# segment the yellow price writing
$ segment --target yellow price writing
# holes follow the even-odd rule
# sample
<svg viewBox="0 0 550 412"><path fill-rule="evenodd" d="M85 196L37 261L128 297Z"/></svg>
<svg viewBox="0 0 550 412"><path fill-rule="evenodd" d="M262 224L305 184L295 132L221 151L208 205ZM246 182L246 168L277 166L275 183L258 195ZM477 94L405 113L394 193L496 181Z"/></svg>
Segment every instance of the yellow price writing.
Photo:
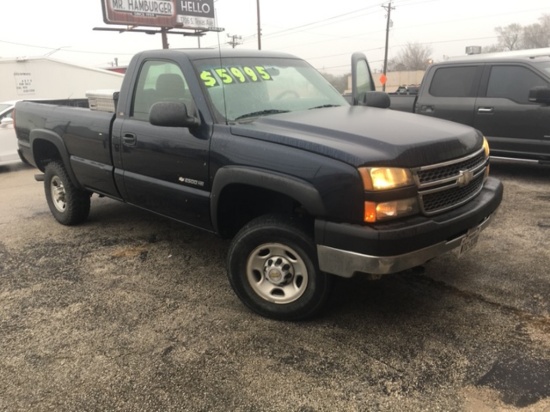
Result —
<svg viewBox="0 0 550 412"><path fill-rule="evenodd" d="M206 87L212 87L217 86L223 83L227 85L234 83L240 83L265 81L272 80L271 76L263 66L256 66L252 67L248 66L238 67L232 66L234 67L222 68L215 68L211 70L203 70L200 75L201 80L203 81Z"/></svg>
<svg viewBox="0 0 550 412"><path fill-rule="evenodd" d="M200 76L204 83L206 87L212 87L218 84L218 82L210 71L205 70L201 72Z"/></svg>
<svg viewBox="0 0 550 412"><path fill-rule="evenodd" d="M252 68L248 67L243 67L243 71L244 71L251 81L255 82L258 81L258 76L254 70Z"/></svg>
<svg viewBox="0 0 550 412"><path fill-rule="evenodd" d="M231 67L230 70L231 73L235 78L238 82L243 83L247 81L246 77L240 69L236 67Z"/></svg>
<svg viewBox="0 0 550 412"><path fill-rule="evenodd" d="M233 83L233 79L228 73L227 69L223 68L222 68L215 69L216 72L224 84L228 84Z"/></svg>
<svg viewBox="0 0 550 412"><path fill-rule="evenodd" d="M260 66L255 66L255 67L257 71L260 75L262 79L266 80L270 80L272 79L271 77L264 67Z"/></svg>

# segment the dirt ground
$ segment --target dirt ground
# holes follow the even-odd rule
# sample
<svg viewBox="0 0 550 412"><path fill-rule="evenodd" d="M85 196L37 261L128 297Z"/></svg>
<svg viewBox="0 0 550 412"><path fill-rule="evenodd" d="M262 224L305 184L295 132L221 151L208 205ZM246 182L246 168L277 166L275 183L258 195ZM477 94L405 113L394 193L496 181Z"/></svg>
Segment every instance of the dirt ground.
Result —
<svg viewBox="0 0 550 412"><path fill-rule="evenodd" d="M32 178L37 171L22 165L0 168L0 411L9 411L421 411L550 411L550 167L492 164L492 174L505 182L504 201L492 225L481 236L476 248L460 258L452 253L438 258L423 267L370 282L363 277L337 281L327 313L312 321L297 323L270 321L251 313L235 298L225 274L227 241L108 199L93 197L90 219L78 227L64 227L51 218L41 185Z"/></svg>

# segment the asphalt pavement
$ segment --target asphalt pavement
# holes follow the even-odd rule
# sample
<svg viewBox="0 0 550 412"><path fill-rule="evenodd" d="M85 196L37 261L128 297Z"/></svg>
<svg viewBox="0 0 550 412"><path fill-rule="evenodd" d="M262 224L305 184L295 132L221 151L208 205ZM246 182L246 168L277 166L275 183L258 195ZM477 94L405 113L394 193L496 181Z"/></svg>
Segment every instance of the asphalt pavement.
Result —
<svg viewBox="0 0 550 412"><path fill-rule="evenodd" d="M550 411L550 167L494 163L491 172L505 183L504 200L491 226L482 233L476 247L461 258L451 253L435 259L424 266L373 281L362 277L337 281L330 305L323 315L309 322L278 322L259 317L245 308L231 291L225 272L227 241L109 199L93 196L89 221L76 227L63 227L53 219L46 204L42 185L32 178L37 171L22 164L0 168L0 411L249 411Z"/></svg>

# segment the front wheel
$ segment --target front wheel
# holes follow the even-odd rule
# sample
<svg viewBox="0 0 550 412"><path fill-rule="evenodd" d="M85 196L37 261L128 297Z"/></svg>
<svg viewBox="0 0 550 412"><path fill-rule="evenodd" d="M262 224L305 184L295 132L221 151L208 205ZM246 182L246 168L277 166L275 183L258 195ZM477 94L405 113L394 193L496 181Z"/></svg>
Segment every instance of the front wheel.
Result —
<svg viewBox="0 0 550 412"><path fill-rule="evenodd" d="M57 221L65 225L74 225L83 222L88 216L90 209L90 193L75 186L70 179L66 170L62 163L58 162L52 162L47 164L45 171L44 185L47 202L51 212Z"/></svg>
<svg viewBox="0 0 550 412"><path fill-rule="evenodd" d="M305 227L298 220L281 216L269 215L255 219L243 228L232 241L228 254L228 274L231 285L237 295L245 305L262 316L282 320L299 320L309 318L317 314L322 309L328 298L331 286L331 276L319 271L315 246Z"/></svg>

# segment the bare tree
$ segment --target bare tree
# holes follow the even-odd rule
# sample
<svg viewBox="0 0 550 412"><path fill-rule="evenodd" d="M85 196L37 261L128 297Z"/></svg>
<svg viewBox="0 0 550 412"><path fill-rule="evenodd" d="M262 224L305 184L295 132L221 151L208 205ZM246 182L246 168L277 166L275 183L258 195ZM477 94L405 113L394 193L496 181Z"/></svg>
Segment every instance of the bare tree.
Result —
<svg viewBox="0 0 550 412"><path fill-rule="evenodd" d="M334 75L329 73L325 73L321 72L322 75L331 83L333 87L341 93L345 93L343 92L347 89L348 83L348 78L351 74L338 75Z"/></svg>
<svg viewBox="0 0 550 412"><path fill-rule="evenodd" d="M387 70L390 71L403 71L407 70L404 64L396 57L389 59L387 65Z"/></svg>
<svg viewBox="0 0 550 412"><path fill-rule="evenodd" d="M525 26L523 30L523 44L525 49L550 47L550 14L543 14L539 19L540 23L536 23L528 26Z"/></svg>
<svg viewBox="0 0 550 412"><path fill-rule="evenodd" d="M388 61L388 70L391 71L414 70L425 70L431 62L432 47L418 43L408 43L402 51L395 57Z"/></svg>
<svg viewBox="0 0 550 412"><path fill-rule="evenodd" d="M495 44L488 46L484 46L482 50L482 53L491 53L502 52L506 50L501 46L502 45L497 44Z"/></svg>
<svg viewBox="0 0 550 412"><path fill-rule="evenodd" d="M550 47L550 14L544 14L539 18L539 22L526 26L522 26L516 23L503 27L496 27L495 30L498 34L498 43L484 48L484 53L498 51L502 51L528 49Z"/></svg>
<svg viewBox="0 0 550 412"><path fill-rule="evenodd" d="M523 27L517 23L513 23L505 27L496 27L495 30L498 34L498 44L505 50L518 50L523 48L522 40L523 32Z"/></svg>

